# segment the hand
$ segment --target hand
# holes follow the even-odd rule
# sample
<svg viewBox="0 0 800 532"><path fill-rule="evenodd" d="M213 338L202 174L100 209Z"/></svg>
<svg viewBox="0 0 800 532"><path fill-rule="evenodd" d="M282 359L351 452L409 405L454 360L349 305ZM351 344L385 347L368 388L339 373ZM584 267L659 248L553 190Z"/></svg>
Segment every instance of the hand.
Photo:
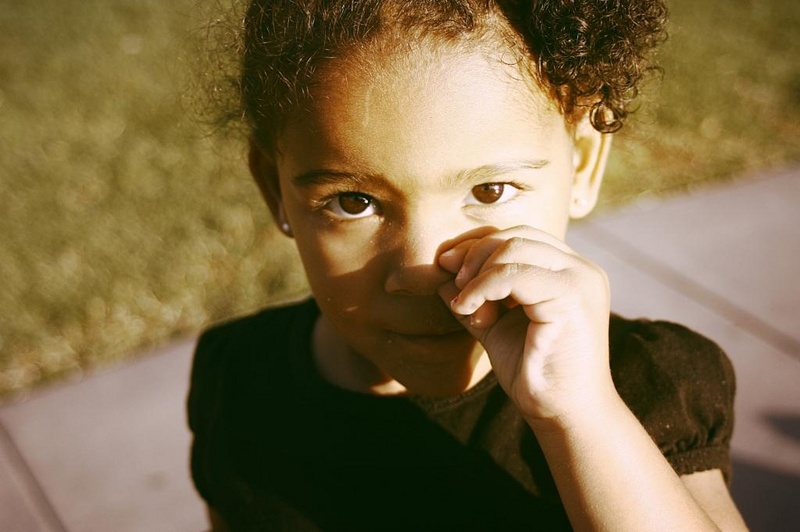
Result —
<svg viewBox="0 0 800 532"><path fill-rule="evenodd" d="M439 262L444 269L456 275L455 280L440 287L439 293L460 321L486 349L499 382L528 421L568 419L570 412L594 406L615 394L608 361L609 290L607 277L602 269L577 254L557 238L536 229L521 226L461 241L440 255Z"/></svg>

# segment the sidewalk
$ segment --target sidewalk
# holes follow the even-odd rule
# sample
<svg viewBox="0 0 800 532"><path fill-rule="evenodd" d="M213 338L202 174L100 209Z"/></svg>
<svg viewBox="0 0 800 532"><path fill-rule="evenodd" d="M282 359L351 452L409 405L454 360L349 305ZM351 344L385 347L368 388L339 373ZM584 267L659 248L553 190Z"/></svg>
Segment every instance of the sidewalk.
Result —
<svg viewBox="0 0 800 532"><path fill-rule="evenodd" d="M737 424L733 443L734 471L733 494L753 531L796 530L800 519L800 329L800 284L796 280L800 249L800 167L662 202L633 205L612 213L599 215L574 226L569 239L572 246L604 267L611 278L614 310L624 316L645 316L682 322L716 340L732 358L738 375ZM205 531L204 508L192 489L188 474L189 434L184 421L184 405L193 342L190 338L124 366L93 375L80 382L64 383L38 392L23 402L0 406L0 529L11 532L160 532Z"/></svg>

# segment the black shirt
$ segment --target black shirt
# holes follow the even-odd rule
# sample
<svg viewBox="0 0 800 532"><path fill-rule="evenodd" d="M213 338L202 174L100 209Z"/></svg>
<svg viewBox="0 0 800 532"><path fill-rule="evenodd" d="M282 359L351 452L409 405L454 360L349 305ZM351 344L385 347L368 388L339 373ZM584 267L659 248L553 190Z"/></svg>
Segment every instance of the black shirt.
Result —
<svg viewBox="0 0 800 532"><path fill-rule="evenodd" d="M188 405L190 426L195 436L192 451L192 474L198 491L235 531L282 530L553 530L570 529L547 464L533 434L491 374L470 390L452 398L374 396L342 390L323 381L315 371L311 349L312 330L319 312L313 299L302 303L269 310L213 328L201 337L196 352ZM679 475L715 468L729 476L728 444L732 433L734 378L730 362L715 344L681 326L665 322L630 321L612 315L610 330L612 376L621 396L648 431ZM614 433L603 433L598 438L614 438Z"/></svg>

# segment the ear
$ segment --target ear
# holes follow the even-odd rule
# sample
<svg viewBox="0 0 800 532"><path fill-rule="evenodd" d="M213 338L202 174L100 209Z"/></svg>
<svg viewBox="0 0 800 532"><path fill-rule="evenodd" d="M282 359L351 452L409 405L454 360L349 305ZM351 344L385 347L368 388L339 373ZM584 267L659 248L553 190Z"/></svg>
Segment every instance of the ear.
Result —
<svg viewBox="0 0 800 532"><path fill-rule="evenodd" d="M586 216L593 210L597 202L605 170L612 139L611 134L603 134L594 129L587 114L575 127L574 138L574 153L575 174L571 192L570 217L576 219Z"/></svg>
<svg viewBox="0 0 800 532"><path fill-rule="evenodd" d="M265 153L251 136L249 143L249 152L248 159L250 171L276 223L281 231L288 236L293 237L284 207L277 168L274 157Z"/></svg>

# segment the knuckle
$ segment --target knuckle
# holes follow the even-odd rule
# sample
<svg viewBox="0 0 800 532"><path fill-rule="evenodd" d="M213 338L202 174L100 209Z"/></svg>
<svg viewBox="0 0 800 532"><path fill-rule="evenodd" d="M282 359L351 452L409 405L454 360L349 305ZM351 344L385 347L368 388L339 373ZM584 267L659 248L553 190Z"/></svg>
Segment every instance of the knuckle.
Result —
<svg viewBox="0 0 800 532"><path fill-rule="evenodd" d="M587 270L587 274L598 284L604 286L609 286L609 279L607 274L604 269L594 262L586 259L584 259L585 266Z"/></svg>
<svg viewBox="0 0 800 532"><path fill-rule="evenodd" d="M529 240L519 236L514 236L505 241L503 247L503 251L507 253L515 253L525 248L529 244Z"/></svg>
<svg viewBox="0 0 800 532"><path fill-rule="evenodd" d="M520 264L511 262L513 263L505 263L498 266L498 273L504 277L512 277L516 276L520 273L522 268Z"/></svg>
<svg viewBox="0 0 800 532"><path fill-rule="evenodd" d="M610 282L605 270L595 263L581 257L576 257L576 261L568 268L562 272L564 275L563 281L569 288L576 297L586 301L593 301L606 300L610 299Z"/></svg>

